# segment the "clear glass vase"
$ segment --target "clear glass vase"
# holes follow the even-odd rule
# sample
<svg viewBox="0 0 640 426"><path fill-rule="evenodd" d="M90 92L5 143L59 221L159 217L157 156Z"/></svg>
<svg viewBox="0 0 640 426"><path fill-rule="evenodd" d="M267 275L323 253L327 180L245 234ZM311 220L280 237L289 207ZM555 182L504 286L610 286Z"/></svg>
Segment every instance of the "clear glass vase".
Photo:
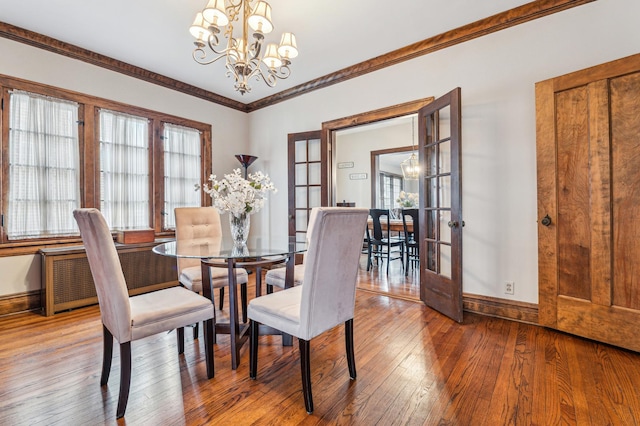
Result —
<svg viewBox="0 0 640 426"><path fill-rule="evenodd" d="M250 228L250 216L247 212L240 215L234 215L233 213L229 213L231 236L235 246L242 246L246 245L247 240Z"/></svg>

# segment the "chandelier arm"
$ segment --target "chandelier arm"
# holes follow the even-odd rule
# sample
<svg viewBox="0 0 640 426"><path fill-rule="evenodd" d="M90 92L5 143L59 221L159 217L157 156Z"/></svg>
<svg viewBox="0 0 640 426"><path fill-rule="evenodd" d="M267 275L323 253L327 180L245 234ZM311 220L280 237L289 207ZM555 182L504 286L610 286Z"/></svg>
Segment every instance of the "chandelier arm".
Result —
<svg viewBox="0 0 640 426"><path fill-rule="evenodd" d="M207 40L207 44L210 49L215 53L218 54L222 54L226 52L226 49L219 51L216 50L216 47L218 47L220 43L220 41L217 35L218 34L215 34L211 33Z"/></svg>
<svg viewBox="0 0 640 426"><path fill-rule="evenodd" d="M221 59L226 57L226 49L220 52L218 52L212 49L218 56L217 56L212 59L208 59L207 53L201 48L194 49L192 56L194 60L199 64L204 65L208 65L213 63Z"/></svg>

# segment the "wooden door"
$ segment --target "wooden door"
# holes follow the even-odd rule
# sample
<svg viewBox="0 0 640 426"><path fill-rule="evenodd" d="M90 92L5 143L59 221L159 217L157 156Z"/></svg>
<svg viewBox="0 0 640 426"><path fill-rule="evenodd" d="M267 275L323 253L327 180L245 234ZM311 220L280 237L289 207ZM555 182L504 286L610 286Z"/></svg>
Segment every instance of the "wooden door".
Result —
<svg viewBox="0 0 640 426"><path fill-rule="evenodd" d="M420 296L424 303L459 322L463 320L462 285L462 228L461 171L461 89L457 88L419 110L419 152L421 169L420 188L420 235L421 239L420 254Z"/></svg>
<svg viewBox="0 0 640 426"><path fill-rule="evenodd" d="M640 54L536 84L539 248L539 320L541 325L634 350L640 351L640 272L640 215Z"/></svg>
<svg viewBox="0 0 640 426"><path fill-rule="evenodd" d="M328 205L327 149L321 142L321 130L288 135L288 172L289 236L295 236L298 241L305 241L308 221L311 208Z"/></svg>

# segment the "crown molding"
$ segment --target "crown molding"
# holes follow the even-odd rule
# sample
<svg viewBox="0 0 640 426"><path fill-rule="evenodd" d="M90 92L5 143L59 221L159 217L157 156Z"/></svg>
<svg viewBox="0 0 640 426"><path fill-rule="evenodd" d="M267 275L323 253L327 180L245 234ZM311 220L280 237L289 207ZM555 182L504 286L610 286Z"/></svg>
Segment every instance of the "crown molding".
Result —
<svg viewBox="0 0 640 426"><path fill-rule="evenodd" d="M0 21L0 36L15 41L78 60L164 87L234 109L247 112L247 104L242 103L234 100L154 72L127 63L77 46L69 43L6 23Z"/></svg>
<svg viewBox="0 0 640 426"><path fill-rule="evenodd" d="M247 104L237 101L174 79L44 35L5 23L0 22L0 37L2 37L85 62L154 84L171 89L227 107L248 113L336 84L449 47L536 19L592 2L597 0L536 0L523 5L474 22L340 70Z"/></svg>

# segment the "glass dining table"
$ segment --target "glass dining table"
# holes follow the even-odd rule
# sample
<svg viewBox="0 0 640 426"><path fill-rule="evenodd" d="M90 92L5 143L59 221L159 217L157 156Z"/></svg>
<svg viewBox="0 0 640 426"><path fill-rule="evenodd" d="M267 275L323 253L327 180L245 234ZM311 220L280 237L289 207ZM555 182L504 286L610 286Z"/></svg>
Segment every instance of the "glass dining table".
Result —
<svg viewBox="0 0 640 426"><path fill-rule="evenodd" d="M238 312L237 285L235 268L241 267L255 271L256 289L256 298L262 294L262 268L284 263L286 268L285 289L293 286L294 267L296 254L306 252L306 246L304 242L296 241L294 237L277 237L273 238L255 237L250 237L245 246L237 246L229 239L224 238L217 244L208 243L194 244L179 247L176 241L167 242L154 247L152 252L164 256L188 258L197 258L201 260L203 291L203 295L213 301L214 297L211 281L210 267L224 267L228 269L229 291L229 323L219 323L214 320L214 334L230 334L231 366L234 371L238 367L240 360L239 352L243 345L248 340L249 324L246 320L240 322ZM283 335L283 345L291 345L291 336Z"/></svg>

